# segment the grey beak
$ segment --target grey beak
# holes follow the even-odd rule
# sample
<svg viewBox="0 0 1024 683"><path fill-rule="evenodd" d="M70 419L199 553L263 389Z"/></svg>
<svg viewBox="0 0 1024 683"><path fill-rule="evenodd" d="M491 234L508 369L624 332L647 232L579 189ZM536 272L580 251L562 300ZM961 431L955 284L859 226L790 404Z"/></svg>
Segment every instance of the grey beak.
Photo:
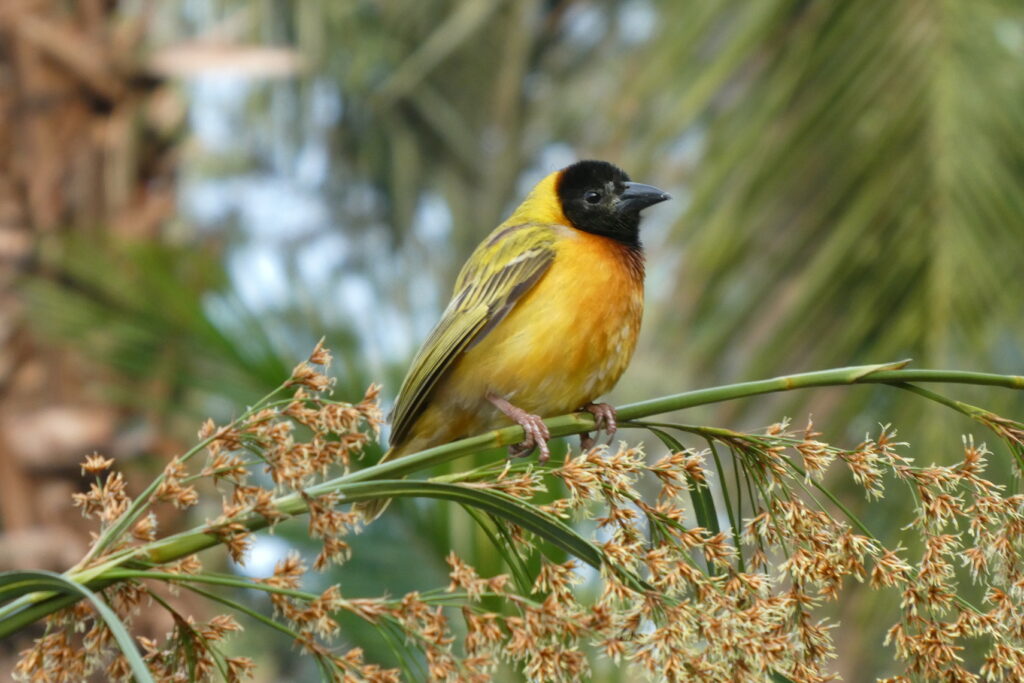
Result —
<svg viewBox="0 0 1024 683"><path fill-rule="evenodd" d="M643 209L671 198L666 192L650 185L633 182L626 182L624 191L620 196L618 211L638 212Z"/></svg>

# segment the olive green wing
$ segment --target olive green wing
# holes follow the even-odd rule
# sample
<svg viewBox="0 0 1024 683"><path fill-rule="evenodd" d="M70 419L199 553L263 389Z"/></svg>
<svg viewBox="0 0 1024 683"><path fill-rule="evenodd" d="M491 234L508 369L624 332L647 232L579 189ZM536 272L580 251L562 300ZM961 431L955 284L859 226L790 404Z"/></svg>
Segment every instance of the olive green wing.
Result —
<svg viewBox="0 0 1024 683"><path fill-rule="evenodd" d="M554 257L555 227L543 225L523 224L499 227L475 250L458 276L452 300L414 359L400 390L392 415L391 443L395 445L403 442L416 419L426 406L432 392L460 355L484 338L512 309L516 303L546 272Z"/></svg>

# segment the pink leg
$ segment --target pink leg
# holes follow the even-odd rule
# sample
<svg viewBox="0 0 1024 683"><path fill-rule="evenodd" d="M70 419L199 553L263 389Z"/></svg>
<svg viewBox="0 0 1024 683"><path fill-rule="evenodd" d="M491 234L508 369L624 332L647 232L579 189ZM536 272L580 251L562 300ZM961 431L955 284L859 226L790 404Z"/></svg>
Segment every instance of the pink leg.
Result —
<svg viewBox="0 0 1024 683"><path fill-rule="evenodd" d="M503 413L524 429L526 435L523 441L509 447L509 457L512 458L528 456L536 447L540 452L538 460L542 464L551 457L547 441L551 438L548 429L539 416L529 413L514 405L505 399L489 393L486 398Z"/></svg>
<svg viewBox="0 0 1024 683"><path fill-rule="evenodd" d="M616 410L612 405L605 403L588 403L581 408L595 416L595 425L598 431L606 431L610 442L617 430L616 419ZM595 438L589 433L584 433L580 435L580 441L581 449L588 450L594 446L596 442Z"/></svg>

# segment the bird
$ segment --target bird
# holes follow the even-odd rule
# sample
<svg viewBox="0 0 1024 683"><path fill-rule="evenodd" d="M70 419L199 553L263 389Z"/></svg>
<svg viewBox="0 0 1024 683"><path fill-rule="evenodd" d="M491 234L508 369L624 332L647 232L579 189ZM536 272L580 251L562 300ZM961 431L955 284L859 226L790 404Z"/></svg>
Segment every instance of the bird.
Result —
<svg viewBox="0 0 1024 683"><path fill-rule="evenodd" d="M538 449L540 463L550 458L549 433L542 419L584 409L595 416L595 427L611 436L616 431L615 410L608 404L594 402L615 385L633 356L642 319L645 265L639 227L641 210L671 198L657 187L632 181L624 171L607 161L582 160L543 177L514 212L479 244L458 274L451 300L413 360L398 393L391 417L390 447L379 462L388 461L464 437L516 424L524 428L525 440L509 447L509 457L524 457ZM380 515L389 499L373 499L355 504L367 523ZM587 449L594 444L591 434L583 434L580 444Z"/></svg>

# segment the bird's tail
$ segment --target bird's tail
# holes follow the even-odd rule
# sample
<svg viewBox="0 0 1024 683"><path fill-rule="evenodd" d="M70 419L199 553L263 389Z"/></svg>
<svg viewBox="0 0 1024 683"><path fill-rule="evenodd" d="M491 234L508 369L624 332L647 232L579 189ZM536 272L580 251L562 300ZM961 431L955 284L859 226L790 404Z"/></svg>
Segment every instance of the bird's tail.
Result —
<svg viewBox="0 0 1024 683"><path fill-rule="evenodd" d="M364 526L369 524L380 516L391 502L391 498L380 498L356 502L353 505L353 510L359 513L362 517ZM379 464L396 459L405 455L406 449L396 447L392 447L382 456L378 463Z"/></svg>

